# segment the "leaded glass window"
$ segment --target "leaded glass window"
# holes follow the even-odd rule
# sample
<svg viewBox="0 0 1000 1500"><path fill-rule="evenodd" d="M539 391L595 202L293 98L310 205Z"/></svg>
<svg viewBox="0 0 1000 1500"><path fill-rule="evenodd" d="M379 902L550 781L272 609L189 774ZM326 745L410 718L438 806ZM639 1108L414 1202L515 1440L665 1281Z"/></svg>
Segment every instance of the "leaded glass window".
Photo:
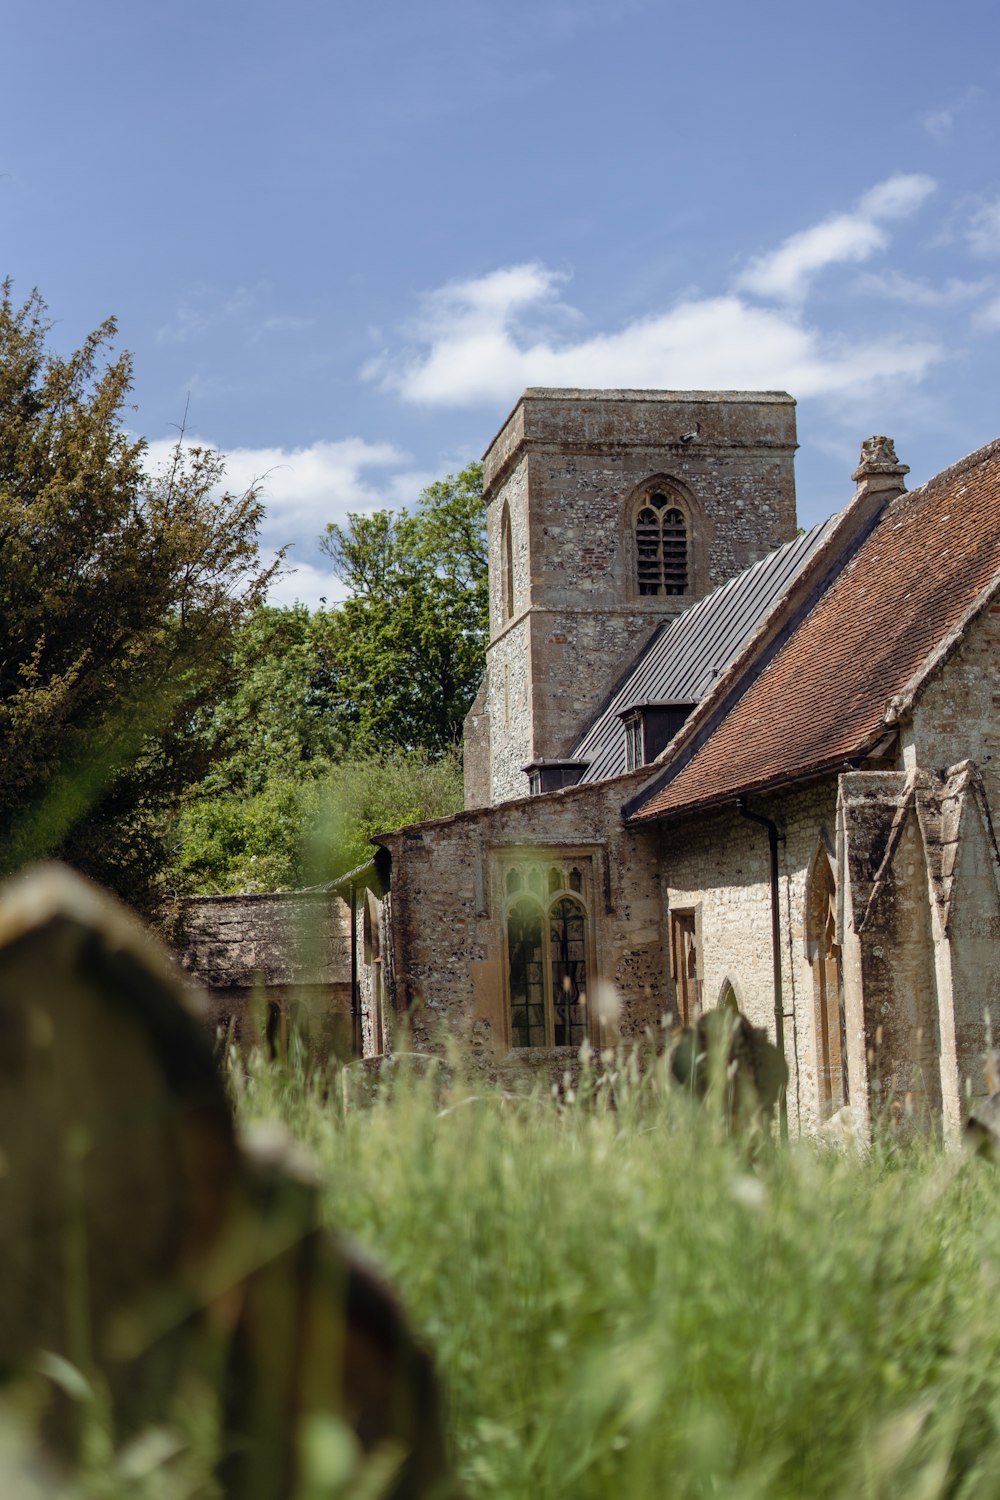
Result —
<svg viewBox="0 0 1000 1500"><path fill-rule="evenodd" d="M568 897L557 901L551 910L549 919L553 1017L555 1046L580 1046L586 1035L586 935L584 910L578 901Z"/></svg>
<svg viewBox="0 0 1000 1500"><path fill-rule="evenodd" d="M588 1035L587 993L590 937L586 887L589 879L589 860L576 859L573 863L526 860L505 870L502 885L507 897L506 934L511 1040L513 1048L546 1047L579 1047Z"/></svg>
<svg viewBox="0 0 1000 1500"><path fill-rule="evenodd" d="M545 1046L547 1042L547 1027L543 949L543 916L541 908L530 899L520 898L507 915L512 1041L515 1047Z"/></svg>

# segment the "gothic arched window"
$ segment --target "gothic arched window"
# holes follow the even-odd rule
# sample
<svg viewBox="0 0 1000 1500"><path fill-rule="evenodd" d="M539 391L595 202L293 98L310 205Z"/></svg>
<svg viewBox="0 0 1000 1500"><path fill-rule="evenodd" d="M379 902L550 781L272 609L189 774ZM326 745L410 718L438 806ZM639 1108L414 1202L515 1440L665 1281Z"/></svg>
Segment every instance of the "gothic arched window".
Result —
<svg viewBox="0 0 1000 1500"><path fill-rule="evenodd" d="M514 612L513 563L512 552L512 539L510 513L506 503L503 509L501 523L501 574L503 621L511 620Z"/></svg>
<svg viewBox="0 0 1000 1500"><path fill-rule="evenodd" d="M818 1087L821 1112L825 1116L837 1111L848 1100L846 1040L840 949L837 943L835 877L825 849L821 844L815 856L809 878L806 901L806 944L813 982Z"/></svg>
<svg viewBox="0 0 1000 1500"><path fill-rule="evenodd" d="M644 496L637 512L635 523L637 566L637 585L640 596L682 595L688 592L688 525L686 515L674 496L656 489Z"/></svg>
<svg viewBox="0 0 1000 1500"><path fill-rule="evenodd" d="M506 918L507 965L510 1012L511 1043L514 1048L580 1046L588 1036L587 988L588 984L588 916L582 893L584 881L580 866L529 864L507 872L505 884L509 902Z"/></svg>
<svg viewBox="0 0 1000 1500"><path fill-rule="evenodd" d="M725 1011L732 1016L739 1016L740 1010L738 999L735 988L731 979L727 977L724 981L720 992L717 1009Z"/></svg>
<svg viewBox="0 0 1000 1500"><path fill-rule="evenodd" d="M553 1040L555 1046L580 1046L586 1035L586 991L587 987L585 914L581 902L571 897L562 897L551 907L549 915L551 982L553 1020Z"/></svg>
<svg viewBox="0 0 1000 1500"><path fill-rule="evenodd" d="M543 953L543 913L540 905L528 897L520 897L509 910L507 925L512 1041L515 1047L546 1046L548 1037Z"/></svg>

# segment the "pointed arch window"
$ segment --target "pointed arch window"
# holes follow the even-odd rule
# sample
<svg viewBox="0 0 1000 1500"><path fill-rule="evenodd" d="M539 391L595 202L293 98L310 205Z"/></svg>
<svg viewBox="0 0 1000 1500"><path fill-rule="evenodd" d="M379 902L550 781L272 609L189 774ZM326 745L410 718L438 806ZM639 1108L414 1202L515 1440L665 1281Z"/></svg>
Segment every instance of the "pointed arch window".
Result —
<svg viewBox="0 0 1000 1500"><path fill-rule="evenodd" d="M733 1016L740 1015L740 1009L735 987L731 979L727 976L721 988L718 1003L718 1009L724 1011Z"/></svg>
<svg viewBox="0 0 1000 1500"><path fill-rule="evenodd" d="M501 521L501 578L503 621L513 618L514 604L513 566L511 520L508 506L504 504Z"/></svg>
<svg viewBox="0 0 1000 1500"><path fill-rule="evenodd" d="M555 1046L580 1046L586 1035L586 993L587 979L585 910L576 897L566 896L557 900L549 911L549 923L553 1040Z"/></svg>
<svg viewBox="0 0 1000 1500"><path fill-rule="evenodd" d="M548 1034L544 956L544 914L540 904L528 897L521 897L510 908L507 925L512 1040L515 1047L544 1046L548 1044Z"/></svg>
<svg viewBox="0 0 1000 1500"><path fill-rule="evenodd" d="M821 1114L826 1117L840 1109L848 1100L846 1036L840 948L836 940L836 887L833 871L825 848L821 845L813 861L806 904L806 942L813 983L818 1094Z"/></svg>
<svg viewBox="0 0 1000 1500"><path fill-rule="evenodd" d="M587 991L589 972L590 927L583 862L534 862L508 870L504 883L507 896L506 937L511 1043L514 1048L580 1047L589 1034Z"/></svg>
<svg viewBox="0 0 1000 1500"><path fill-rule="evenodd" d="M688 521L684 510L669 492L656 490L643 497L636 516L635 527L637 566L637 586L640 596L679 596L688 592L689 558Z"/></svg>

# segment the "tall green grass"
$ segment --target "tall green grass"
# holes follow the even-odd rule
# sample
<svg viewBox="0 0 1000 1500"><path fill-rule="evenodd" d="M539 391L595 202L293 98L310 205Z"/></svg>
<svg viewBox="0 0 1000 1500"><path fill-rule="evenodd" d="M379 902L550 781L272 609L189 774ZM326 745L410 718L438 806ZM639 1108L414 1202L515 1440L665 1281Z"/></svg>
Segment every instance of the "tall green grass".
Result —
<svg viewBox="0 0 1000 1500"><path fill-rule="evenodd" d="M369 1248L387 1270L437 1360L446 1389L455 1461L470 1496L533 1500L727 1496L727 1500L840 1497L996 1497L1000 1492L1000 1178L988 1165L885 1137L862 1159L813 1145L739 1147L667 1089L658 1074L585 1075L577 1094L509 1099L446 1068L423 1077L403 1060L363 1107L355 1068L344 1075L311 1074L295 1053L283 1070L256 1060L232 1070L238 1109L243 1119L279 1119L315 1154L327 1180L327 1216Z"/></svg>

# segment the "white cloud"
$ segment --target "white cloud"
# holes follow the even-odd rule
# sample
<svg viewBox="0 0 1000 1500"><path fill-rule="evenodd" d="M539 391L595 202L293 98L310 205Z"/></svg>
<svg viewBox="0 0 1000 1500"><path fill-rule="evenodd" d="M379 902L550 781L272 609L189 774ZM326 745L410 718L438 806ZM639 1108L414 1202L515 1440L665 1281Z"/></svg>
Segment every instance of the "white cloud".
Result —
<svg viewBox="0 0 1000 1500"><path fill-rule="evenodd" d="M889 241L884 225L912 214L935 188L932 178L919 174L896 174L865 192L853 213L837 215L788 239L771 254L759 257L737 280L734 292L715 296L688 295L667 308L612 331L579 335L580 314L560 297L567 276L535 261L501 268L480 277L456 281L426 295L403 351L382 353L363 368L362 375L411 402L437 406L505 403L530 385L674 388L787 388L802 397L861 392L888 381L916 381L945 351L931 339L891 333L852 343L838 333L828 335L805 320L799 305L814 274L824 267L865 259ZM954 281L939 291L897 277L874 289L895 300L930 306L972 295L982 288ZM764 308L746 297L747 291L781 305Z"/></svg>
<svg viewBox="0 0 1000 1500"><path fill-rule="evenodd" d="M971 282L952 277L939 286L893 271L883 274L865 273L856 280L855 287L857 291L914 306L930 308L951 306L979 295L990 285L989 279Z"/></svg>
<svg viewBox="0 0 1000 1500"><path fill-rule="evenodd" d="M349 512L361 512L412 501L430 477L410 467L408 456L394 446L353 437L336 441L318 441L306 447L288 450L272 447L229 449L225 455L225 486L238 493L258 483L266 509L261 531L263 541L274 548L291 543L304 557L315 550L317 539L329 522L343 523ZM150 462L154 468L169 462L175 441L163 438L149 443ZM190 446L217 446L196 437L185 439Z"/></svg>
<svg viewBox="0 0 1000 1500"><path fill-rule="evenodd" d="M156 331L155 339L160 344L187 344L195 341L223 324L234 324L247 326L250 340L255 342L264 336L295 332L313 325L313 319L290 314L265 314L259 310L269 299L271 292L266 282L252 287L240 286L225 294L206 286L194 287L178 305L172 317Z"/></svg>
<svg viewBox="0 0 1000 1500"><path fill-rule="evenodd" d="M482 340L485 350L495 338L496 333L529 308L536 325L544 315L565 314L568 310L558 299L556 289L567 277L534 261L498 269L479 277L452 282L423 296L420 313L411 326L412 335L419 343L438 344L453 328L463 342L472 339ZM384 353L366 362L361 372L362 378L377 381L387 388L394 388L398 382L392 355ZM493 354L502 357L502 348L494 347Z"/></svg>
<svg viewBox="0 0 1000 1500"><path fill-rule="evenodd" d="M210 328L215 320L205 312L186 305L182 305L177 308L172 319L157 330L155 337L156 343L186 343L200 336Z"/></svg>
<svg viewBox="0 0 1000 1500"><path fill-rule="evenodd" d="M534 261L497 270L480 277L452 283L432 294L429 300L429 314L434 320L458 305L488 320L500 312L511 311L530 304L534 305L552 293L565 277Z"/></svg>
<svg viewBox="0 0 1000 1500"><path fill-rule="evenodd" d="M892 221L912 214L935 188L934 180L922 174L896 174L864 193L855 212L836 215L787 238L776 250L756 258L738 279L736 287L762 297L787 301L799 301L805 296L811 279L816 273L831 265L864 261L888 244L888 235L881 226L883 221Z"/></svg>
<svg viewBox="0 0 1000 1500"><path fill-rule="evenodd" d="M261 557L268 563L282 547L287 549L282 569L270 587L267 602L283 607L300 601L312 609L342 601L348 594L317 545L328 523L345 524L348 514L412 505L419 492L439 476L413 468L408 455L389 443L371 443L355 436L337 441L319 441L296 450L268 447L231 449L225 454L224 488L238 494L257 484L266 508L260 531ZM148 445L148 466L155 471L171 463L177 439L153 439ZM217 448L216 444L196 436L187 436L185 446Z"/></svg>
<svg viewBox="0 0 1000 1500"><path fill-rule="evenodd" d="M256 304L258 291L240 286L226 296L219 296L206 287L196 287L177 308L172 319L157 330L156 339L157 343L187 343L200 337L212 328L224 322L241 317Z"/></svg>
<svg viewBox="0 0 1000 1500"><path fill-rule="evenodd" d="M738 287L763 297L797 301L805 295L811 278L817 271L836 263L863 261L888 243L888 237L876 223L859 215L839 215L789 237L777 250L756 258L738 280Z"/></svg>
<svg viewBox="0 0 1000 1500"><path fill-rule="evenodd" d="M289 556L283 570L276 578L268 591L268 603L277 607L287 607L297 603L302 603L312 610L335 604L347 597L347 590L334 573L308 562L296 562L294 556Z"/></svg>
<svg viewBox="0 0 1000 1500"><path fill-rule="evenodd" d="M1000 257L1000 197L991 203L984 204L974 214L967 229L966 236L969 247L973 254L986 258Z"/></svg>
<svg viewBox="0 0 1000 1500"><path fill-rule="evenodd" d="M523 291L529 270L534 273L543 314L551 314L552 280L538 267L512 267L508 273L493 273L484 297L476 283L454 285L428 299L417 332L425 347L391 362L384 358L366 373L407 400L432 405L501 404L529 385L676 388L787 388L803 397L859 388L893 377L918 378L940 351L930 342L893 339L848 346L826 338L785 311L757 307L734 295L682 301L664 313L629 323L620 331L565 342L524 328L531 308ZM519 289L506 304L496 291L500 284Z"/></svg>
<svg viewBox="0 0 1000 1500"><path fill-rule="evenodd" d="M863 195L859 203L859 210L862 215L880 221L886 219L890 220L907 217L917 210L936 189L935 180L925 174L905 174L899 173L874 186Z"/></svg>
<svg viewBox="0 0 1000 1500"><path fill-rule="evenodd" d="M299 332L314 326L315 322L313 318L290 315L283 316L279 315L265 318L252 335L253 340L257 341L267 335Z"/></svg>

